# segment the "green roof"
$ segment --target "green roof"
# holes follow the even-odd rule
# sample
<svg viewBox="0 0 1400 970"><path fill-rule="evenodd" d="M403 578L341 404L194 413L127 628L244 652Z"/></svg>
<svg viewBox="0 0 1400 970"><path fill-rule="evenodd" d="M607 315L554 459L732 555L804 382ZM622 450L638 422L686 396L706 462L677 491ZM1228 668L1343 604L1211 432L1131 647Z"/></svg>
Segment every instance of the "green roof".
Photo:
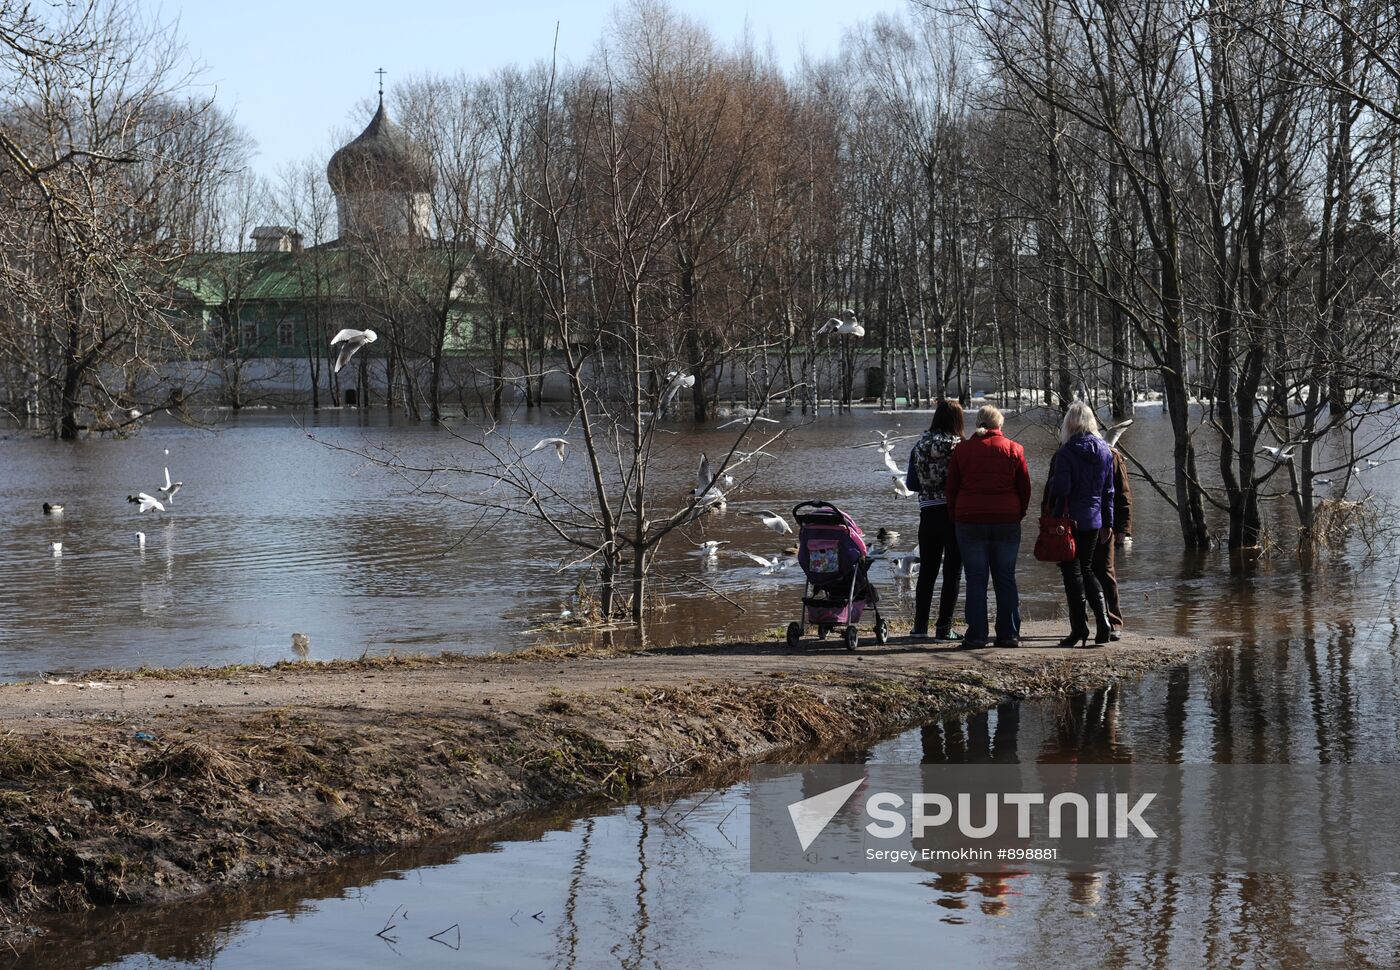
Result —
<svg viewBox="0 0 1400 970"><path fill-rule="evenodd" d="M352 299L373 279L374 270L359 251L328 248L288 252L282 251L193 254L171 275L177 300L215 307L233 301L293 301L319 299ZM407 271L423 277L423 285L439 286L442 273L455 272L460 279L472 257L465 250L422 249L403 251L412 258Z"/></svg>

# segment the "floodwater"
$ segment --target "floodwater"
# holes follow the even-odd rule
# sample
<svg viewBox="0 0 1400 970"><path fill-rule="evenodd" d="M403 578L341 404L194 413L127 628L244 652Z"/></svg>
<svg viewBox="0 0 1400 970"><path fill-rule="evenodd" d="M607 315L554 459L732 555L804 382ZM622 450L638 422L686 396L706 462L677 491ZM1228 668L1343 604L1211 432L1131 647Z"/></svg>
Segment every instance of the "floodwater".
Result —
<svg viewBox="0 0 1400 970"><path fill-rule="evenodd" d="M748 872L747 784L728 778L671 803L574 806L461 840L348 863L293 883L255 886L166 909L116 908L54 920L49 938L18 961L24 967L549 967L825 967L983 964L1142 967L1394 966L1400 964L1400 877L1128 874L981 877L969 874L757 874ZM274 659L291 628L312 634L314 656L397 646L406 622L420 625L414 647L486 649L558 612L557 550L528 530L454 545L465 529L461 508L419 495L361 459L314 444L282 417L267 414L213 432L159 431L129 442L61 446L9 439L0 479L6 502L0 601L4 666L10 673L72 665ZM832 759L842 761L1329 762L1400 763L1400 640L1393 545L1351 545L1303 571L1284 553L1241 573L1219 555L1183 556L1166 503L1138 485L1134 548L1120 564L1128 620L1135 628L1234 640L1241 648L1117 688L1053 702L1029 702L914 730ZM828 497L848 507L869 531L886 524L914 533L914 503L884 494L875 452L849 448L900 421L908 429L927 418L859 413L796 430L748 487L742 507L788 507L802 497ZM761 577L733 556L709 569L679 546L661 565L670 608L656 628L662 639L763 632L788 618L798 595L793 576ZM157 477L165 446L185 485L169 518L168 544L149 538L144 559L123 542L137 520L123 502L127 481L154 462ZM315 433L350 448L388 446L425 457L454 451L440 431L358 425L337 415ZM1170 465L1163 418L1145 408L1124 442L1151 468ZM782 545L732 508L703 533L762 554ZM1030 560L1027 548L1021 572L1030 616L1055 614L1057 573ZM671 445L680 490L695 450L718 451L723 434L685 432ZM1399 478L1389 465L1363 472L1350 497L1393 500ZM1027 446L1038 485L1052 439L1032 419L1008 426ZM38 506L63 481L70 512L61 526L38 517ZM692 573L741 603L744 613L684 584ZM64 529L63 563L49 559L48 537ZM553 433L563 426L546 422L520 434L523 441ZM503 565L518 575L507 587L497 580ZM907 588L886 581L905 610Z"/></svg>
<svg viewBox="0 0 1400 970"><path fill-rule="evenodd" d="M313 660L383 652L507 650L581 636L560 622L580 575L566 565L577 556L533 521L484 513L455 499L481 493L481 482L464 475L398 473L364 455L417 467L482 466L481 454L461 439L478 429L406 425L349 411L244 413L216 415L209 427L151 426L132 439L61 444L10 431L0 449L0 678L93 668L270 662L289 657L292 632L309 635ZM766 634L794 617L801 579L796 568L768 576L738 551L774 556L788 543L739 510L771 508L787 515L798 501L827 498L851 512L871 537L881 525L901 530L905 550L917 541L917 503L894 495L876 450L852 447L875 439L876 429L905 433L922 430L928 415L857 412L811 423L797 414L786 419L787 436L735 473L740 483L729 509L675 535L657 559L653 588L665 601L648 632L659 643ZM1247 583L1219 580L1220 557L1182 557L1174 514L1146 484L1136 486L1135 549L1123 557L1124 595L1146 623L1183 635L1236 629L1239 597L1271 596L1265 611L1285 628L1296 618L1298 575L1286 566L1267 564ZM657 509L677 508L692 485L699 453L727 453L734 432L670 427L651 471ZM1123 441L1142 461L1170 481L1171 453L1165 415L1146 406ZM1023 547L1023 613L1029 618L1060 615L1058 571L1029 559L1030 537ZM1038 488L1054 441L1040 412L1009 421L1007 430L1025 444ZM561 465L548 448L528 458L551 485L566 493L583 487L583 461L576 451ZM183 487L165 513L140 513L125 497L161 485L165 466ZM511 425L510 434L525 447L542 437L570 434L567 418L534 416ZM1396 491L1398 462L1369 470L1352 483L1350 497ZM1328 579L1337 614L1354 612L1346 601L1365 585L1348 578L1344 561ZM896 613L910 614L908 583L880 569ZM691 554L703 538L730 542L713 562ZM62 516L42 515L45 501L64 505ZM765 437L755 432L744 447L757 447ZM911 441L895 453L902 466Z"/></svg>

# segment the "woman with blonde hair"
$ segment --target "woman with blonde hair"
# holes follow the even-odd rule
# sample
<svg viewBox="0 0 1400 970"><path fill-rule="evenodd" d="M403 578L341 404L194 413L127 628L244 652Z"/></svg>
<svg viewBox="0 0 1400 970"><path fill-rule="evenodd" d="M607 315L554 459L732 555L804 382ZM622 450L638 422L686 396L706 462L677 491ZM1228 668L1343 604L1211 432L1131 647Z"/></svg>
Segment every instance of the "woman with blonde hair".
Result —
<svg viewBox="0 0 1400 970"><path fill-rule="evenodd" d="M1091 609L1096 620L1093 643L1100 645L1111 641L1111 629L1103 593L1092 565L1101 530L1112 530L1114 510L1113 452L1099 435L1099 425L1091 407L1085 401L1074 401L1067 410L1060 428L1061 445L1051 462L1045 510L1050 515L1067 514L1074 522L1075 558L1060 564L1071 625L1070 634L1058 643L1061 648L1087 644L1089 634L1088 613Z"/></svg>

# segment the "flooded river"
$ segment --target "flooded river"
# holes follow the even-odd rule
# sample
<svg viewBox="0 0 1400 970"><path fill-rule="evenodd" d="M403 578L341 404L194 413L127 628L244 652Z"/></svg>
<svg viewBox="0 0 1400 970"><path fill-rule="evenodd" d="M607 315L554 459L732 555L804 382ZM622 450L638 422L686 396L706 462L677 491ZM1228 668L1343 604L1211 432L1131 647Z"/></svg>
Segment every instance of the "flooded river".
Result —
<svg viewBox="0 0 1400 970"><path fill-rule="evenodd" d="M1400 881L1397 877L1128 874L985 877L965 874L755 874L748 871L747 787L740 779L668 802L573 807L466 840L346 864L293 884L261 885L167 909L120 908L54 921L48 941L19 960L25 967L613 967L1005 965L1164 967L1393 966L1400 964ZM461 509L408 491L384 470L312 442L283 415L256 415L207 431L157 429L129 442L89 442L73 448L15 438L1 442L0 665L9 676L70 666L278 659L292 629L312 635L314 657L398 648L483 650L560 636L537 628L560 611L559 550L529 530L461 544ZM1183 556L1166 503L1138 484L1134 548L1119 567L1132 626L1194 636L1227 635L1242 648L1118 688L1055 702L1010 704L971 718L925 726L833 760L883 762L1400 762L1400 642L1393 547L1343 549L1304 573L1286 554L1234 574L1220 555ZM880 429L921 426L926 417L853 414L794 431L737 507L786 507L808 496L845 504L870 531L883 524L914 533L914 504L885 492L875 453L851 449ZM765 632L790 617L798 594L792 577L763 578L731 556L708 571L678 543L661 565L669 608L655 628L660 640ZM392 447L408 455L451 455L452 441L433 429L358 425L352 416L331 414L315 432L347 447ZM141 523L123 500L127 491L158 481L168 446L172 473L187 483L166 520L147 519L144 557L130 539ZM1145 409L1124 442L1148 466L1166 471L1170 459L1163 417ZM761 554L779 544L732 508L703 533ZM1031 617L1056 614L1058 574L1028 558L1021 565ZM728 439L714 431L679 434L672 447L676 488L689 487L690 454ZM1027 446L1038 486L1052 439L1032 418L1008 426ZM1397 479L1391 464L1362 474L1353 497L1395 498ZM44 520L38 506L57 495L70 508L61 524ZM747 611L686 587L695 572ZM548 421L520 432L531 441L564 427ZM55 562L46 544L61 535L66 552Z"/></svg>
<svg viewBox="0 0 1400 970"><path fill-rule="evenodd" d="M539 525L518 519L483 526L480 513L356 454L367 453L415 466L470 465L480 457L447 430L342 412L250 412L215 417L208 428L148 427L135 439L60 444L10 431L0 449L0 678L96 667L267 662L291 657L291 633L309 635L312 659L401 651L513 649L570 637L558 624L578 577L559 568L574 556ZM805 424L800 415L785 420L791 433L741 472L736 501L663 547L654 574L665 605L650 630L659 643L765 634L793 618L801 574L763 575L739 550L773 556L786 544L740 509L789 511L799 501L820 497L841 504L872 534L881 526L902 530L906 549L916 541L917 503L895 496L875 450L852 447L875 439L876 430L916 433L929 417L858 412ZM1300 622L1307 600L1285 555L1243 584L1220 579L1220 556L1183 557L1172 511L1145 483L1136 489L1135 546L1119 568L1136 623L1185 634L1237 629L1244 617L1286 633ZM651 471L658 508L680 503L692 485L699 453L724 454L733 432L675 426ZM1141 461L1170 481L1170 441L1165 415L1147 406L1123 441ZM1030 561L1027 540L1022 585L1028 619L1059 615L1061 595L1057 570ZM1329 615L1363 615L1372 580L1349 576L1345 558L1326 577ZM1025 444L1038 488L1055 442L1043 413L1008 422L1008 431ZM167 512L141 514L125 497L161 485L165 467L183 486ZM550 450L531 457L560 489L581 486L584 465L577 451L561 466ZM1400 462L1369 470L1352 484L1353 497L1394 494ZM569 431L565 418L517 420L510 432L523 445ZM459 496L474 486L463 477L439 476L432 489ZM909 617L908 584L881 572L902 613ZM730 542L714 562L690 554L704 538ZM62 516L42 515L44 501L63 504Z"/></svg>

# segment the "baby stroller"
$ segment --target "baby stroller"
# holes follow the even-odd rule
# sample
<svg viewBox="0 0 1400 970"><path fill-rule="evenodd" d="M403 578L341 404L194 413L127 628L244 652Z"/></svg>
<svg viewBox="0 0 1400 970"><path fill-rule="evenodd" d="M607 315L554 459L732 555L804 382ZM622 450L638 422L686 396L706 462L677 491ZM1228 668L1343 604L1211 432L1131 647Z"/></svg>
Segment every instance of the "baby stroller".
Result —
<svg viewBox="0 0 1400 970"><path fill-rule="evenodd" d="M870 560L861 529L849 516L830 503L822 501L808 501L796 506L792 512L799 526L798 561L806 577L801 620L789 623L786 633L787 646L796 649L808 624L815 625L819 638L824 639L833 628L844 626L844 643L847 649L856 650L859 638L857 625L868 605L874 610L876 643L885 644L889 637L888 623L878 613L878 595L868 578Z"/></svg>

